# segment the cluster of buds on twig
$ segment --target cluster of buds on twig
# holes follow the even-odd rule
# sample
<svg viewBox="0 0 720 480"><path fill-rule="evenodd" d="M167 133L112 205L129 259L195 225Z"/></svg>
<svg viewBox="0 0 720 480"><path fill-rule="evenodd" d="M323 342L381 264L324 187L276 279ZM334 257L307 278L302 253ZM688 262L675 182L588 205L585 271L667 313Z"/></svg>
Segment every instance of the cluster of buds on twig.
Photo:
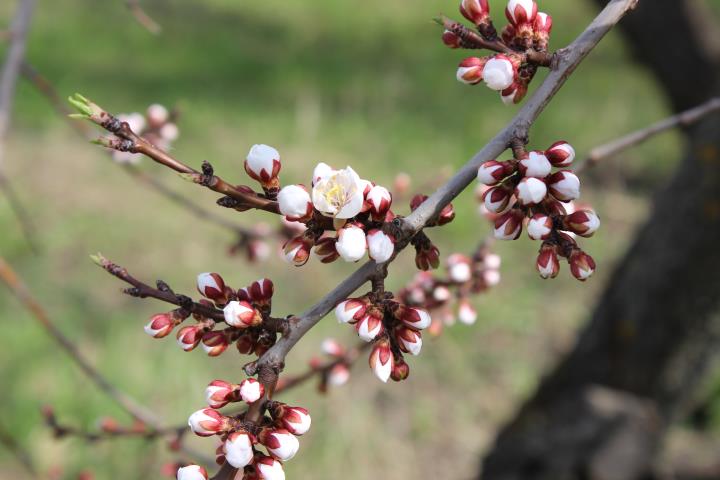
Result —
<svg viewBox="0 0 720 480"><path fill-rule="evenodd" d="M395 381L405 380L409 374L409 367L404 359L404 353L419 355L422 345L422 331L431 325L431 316L426 310L406 305L394 297L392 293L375 289L362 297L346 299L336 306L335 313L339 322L353 325L359 337L366 342L374 342L368 362L374 374L383 382L387 382L390 378Z"/></svg>
<svg viewBox="0 0 720 480"><path fill-rule="evenodd" d="M542 278L553 278L557 276L560 268L559 257L567 258L573 276L581 281L587 280L595 271L595 261L578 246L574 236L590 237L600 228L600 221L596 213L591 209L576 210L572 202L580 197L580 181L572 171L565 169L572 164L575 157L574 149L567 142L558 141L545 151L527 151L521 146L513 146L514 159L502 162L490 161L483 163L478 169L478 180L483 184L491 187L484 191L482 198L486 211L495 216L494 235L499 240L514 240L520 237L525 222L529 238L543 242L536 264ZM553 173L553 167L561 169Z"/></svg>
<svg viewBox="0 0 720 480"><path fill-rule="evenodd" d="M451 48L479 49L484 48L496 52L494 55L485 57L468 57L460 63L456 76L459 81L467 84L474 85L484 81L488 88L499 92L504 103L509 105L518 103L525 97L529 85L540 66L550 66L552 56L547 53L552 24L552 18L546 13L538 12L537 4L532 0L509 0L505 13L509 23L503 29L499 37L490 17L490 8L488 0L461 0L460 13L475 25L477 33L458 23L445 18L438 19L445 29L441 40Z"/></svg>
<svg viewBox="0 0 720 480"><path fill-rule="evenodd" d="M498 255L491 252L488 244L484 242L472 256L456 253L449 255L446 261L446 275L443 277L426 272L419 272L407 286L400 290L398 296L404 304L429 311L432 315L432 323L428 331L434 335L440 335L444 326L454 325L457 320L466 325L473 325L477 319L477 312L470 299L499 284L501 259Z"/></svg>
<svg viewBox="0 0 720 480"><path fill-rule="evenodd" d="M209 407L196 411L189 418L188 423L193 433L203 437L220 436L222 442L216 451L216 462L221 465L226 462L235 468L240 469L241 475L234 478L249 480L283 480L285 476L282 463L294 457L299 448L298 436L305 434L311 426L311 418L306 409L287 405L276 401L269 401L265 403L266 413L258 419L251 419L248 412L232 416L223 415L216 410L232 402L243 402L250 404L260 401L265 394L263 385L253 378L249 378L238 384L233 384L219 380L212 381L206 389L206 397ZM206 473L199 467L193 465L178 469L177 478L197 480L207 478ZM259 447L265 447L266 454L260 451Z"/></svg>
<svg viewBox="0 0 720 480"><path fill-rule="evenodd" d="M164 150L168 150L171 146L173 142L179 138L179 129L176 123L177 111L169 111L165 106L158 104L153 104L148 107L145 113L135 112L127 114L118 114L118 119L122 122L127 122L130 127L134 132L143 137L151 143ZM112 150L112 156L113 160L122 164L136 164L140 162L143 155L124 151Z"/></svg>

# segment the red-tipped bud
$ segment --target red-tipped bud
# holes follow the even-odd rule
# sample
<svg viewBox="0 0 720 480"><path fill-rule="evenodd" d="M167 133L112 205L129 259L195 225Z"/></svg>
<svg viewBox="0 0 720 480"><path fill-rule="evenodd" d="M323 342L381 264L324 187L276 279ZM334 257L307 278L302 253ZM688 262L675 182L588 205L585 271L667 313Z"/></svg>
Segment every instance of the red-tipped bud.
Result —
<svg viewBox="0 0 720 480"><path fill-rule="evenodd" d="M391 379L396 382L403 381L408 378L410 372L409 365L401 358L394 361L393 366L391 373Z"/></svg>
<svg viewBox="0 0 720 480"><path fill-rule="evenodd" d="M503 28L501 32L501 36L504 42L508 45L513 45L517 34L517 30L515 28L512 24L508 24Z"/></svg>
<svg viewBox="0 0 720 480"><path fill-rule="evenodd" d="M252 462L254 455L252 444L253 444L253 439L249 433L244 431L235 431L228 436L224 443L224 449L226 461L235 468L239 468L241 469Z"/></svg>
<svg viewBox="0 0 720 480"><path fill-rule="evenodd" d="M246 301L231 301L225 306L223 310L225 321L228 325L237 328L246 328L260 325L262 322L262 317L258 311L253 308L251 304Z"/></svg>
<svg viewBox="0 0 720 480"><path fill-rule="evenodd" d="M550 244L543 244L536 262L536 267L541 277L545 279L554 278L558 275L560 267L557 251L557 246Z"/></svg>
<svg viewBox="0 0 720 480"><path fill-rule="evenodd" d="M301 436L309 431L311 424L311 418L307 410L301 407L295 407L283 406L278 419L279 419L285 429L286 429L291 433L297 436Z"/></svg>
<svg viewBox="0 0 720 480"><path fill-rule="evenodd" d="M313 253L319 258L322 263L331 263L338 259L340 255L337 251L335 244L336 244L336 239L331 237L325 237L317 241L313 250Z"/></svg>
<svg viewBox="0 0 720 480"><path fill-rule="evenodd" d="M471 325L475 323L477 319L477 311L468 301L464 300L460 302L458 309L458 318L460 322L466 325Z"/></svg>
<svg viewBox="0 0 720 480"><path fill-rule="evenodd" d="M369 305L366 299L362 298L352 298L344 301L337 305L335 309L335 314L339 323L347 323L354 324L364 316Z"/></svg>
<svg viewBox="0 0 720 480"><path fill-rule="evenodd" d="M483 203L488 212L499 214L503 213L508 210L513 193L511 189L505 186L496 186L498 187L493 187L487 190L483 196Z"/></svg>
<svg viewBox="0 0 720 480"><path fill-rule="evenodd" d="M268 452L275 458L281 461L286 461L292 459L299 449L299 442L295 436L285 429L264 429L259 436L259 440L267 448Z"/></svg>
<svg viewBox="0 0 720 480"><path fill-rule="evenodd" d="M564 218L563 223L564 229L568 230L583 237L590 237L600 228L600 220L596 213L592 210L579 210Z"/></svg>
<svg viewBox="0 0 720 480"><path fill-rule="evenodd" d="M493 186L505 178L510 172L508 172L508 164L499 162L494 160L484 162L478 169L478 173L477 178L479 182L485 185Z"/></svg>
<svg viewBox="0 0 720 480"><path fill-rule="evenodd" d="M402 351L411 354L415 356L419 355L422 347L422 337L421 333L411 328L401 326L395 329L395 336L399 346Z"/></svg>
<svg viewBox="0 0 720 480"><path fill-rule="evenodd" d="M579 198L580 194L580 182L578 177L571 171L559 171L547 178L547 182L550 193L557 199L561 201L566 202Z"/></svg>
<svg viewBox="0 0 720 480"><path fill-rule="evenodd" d="M202 273L197 276L197 288L200 294L214 301L224 302L226 300L225 295L225 283L222 277L216 273Z"/></svg>
<svg viewBox="0 0 720 480"><path fill-rule="evenodd" d="M290 221L306 221L312 216L313 210L313 206L310 195L306 188L301 185L290 185L281 189L277 198L280 212Z"/></svg>
<svg viewBox="0 0 720 480"><path fill-rule="evenodd" d="M494 235L496 239L503 240L513 240L518 239L522 231L522 225L524 214L520 209L513 209L499 217L495 222L494 227Z"/></svg>
<svg viewBox="0 0 720 480"><path fill-rule="evenodd" d="M189 466L182 467L177 470L177 474L176 476L177 480L208 480L208 474L206 470L202 467L198 465L187 465Z"/></svg>
<svg viewBox="0 0 720 480"><path fill-rule="evenodd" d="M547 194L547 187L544 181L538 178L532 177L524 177L518 184L515 190L515 194L518 200L521 205L532 205L537 204L543 201Z"/></svg>
<svg viewBox="0 0 720 480"><path fill-rule="evenodd" d="M237 386L228 382L220 380L213 380L208 386L205 391L205 397L208 404L211 408L216 409L222 408L229 403L237 401L237 397L236 390Z"/></svg>
<svg viewBox="0 0 720 480"><path fill-rule="evenodd" d="M388 190L381 186L378 185L371 188L365 196L365 203L374 220L378 221L382 220L387 212L390 208L392 203L392 196Z"/></svg>
<svg viewBox="0 0 720 480"><path fill-rule="evenodd" d="M397 309L394 313L396 317L406 325L416 330L421 330L430 326L432 320L430 315L426 310L418 308L405 306L406 305L399 305Z"/></svg>
<svg viewBox="0 0 720 480"><path fill-rule="evenodd" d="M386 383L389 379L394 366L394 362L393 355L391 351L390 343L385 337L375 344L369 358L369 363L370 367L377 378Z"/></svg>
<svg viewBox="0 0 720 480"><path fill-rule="evenodd" d="M355 325L355 327L359 337L368 343L378 337L384 330L382 319L382 312L372 307Z"/></svg>
<svg viewBox="0 0 720 480"><path fill-rule="evenodd" d="M451 280L456 283L464 283L468 281L472 278L472 262L470 258L464 255L455 253L449 256L447 260L447 266L448 274Z"/></svg>
<svg viewBox="0 0 720 480"><path fill-rule="evenodd" d="M438 248L434 244L430 244L416 249L415 263L417 268L423 271L425 271L438 268L440 263L440 253Z"/></svg>
<svg viewBox="0 0 720 480"><path fill-rule="evenodd" d="M255 465L256 473L259 474L259 479L266 480L285 480L285 475L282 464L281 462L269 456L258 454L255 457ZM253 480L248 478L248 474L243 477L244 480Z"/></svg>
<svg viewBox="0 0 720 480"><path fill-rule="evenodd" d="M536 47L539 51L545 51L548 49L550 34L552 30L552 17L546 13L538 12L533 24L534 36Z"/></svg>
<svg viewBox="0 0 720 480"><path fill-rule="evenodd" d="M523 100L527 93L528 89L526 83L520 82L514 82L511 86L501 91L501 99L505 105L510 105L519 104Z"/></svg>
<svg viewBox="0 0 720 480"><path fill-rule="evenodd" d="M240 354L247 355L251 353L255 350L257 339L256 334L248 332L240 336L236 342L236 346Z"/></svg>
<svg viewBox="0 0 720 480"><path fill-rule="evenodd" d="M287 262L299 267L305 265L309 259L312 246L312 241L308 239L305 235L301 235L294 238L285 243L283 247L284 253L284 257Z"/></svg>
<svg viewBox="0 0 720 480"><path fill-rule="evenodd" d="M539 151L532 151L528 153L527 158L520 160L518 166L519 170L524 177L529 177L544 178L550 174L552 169L551 163L545 154Z"/></svg>
<svg viewBox="0 0 720 480"><path fill-rule="evenodd" d="M253 303L262 304L268 304L272 298L274 293L274 284L270 279L264 278L254 282L247 287L247 290Z"/></svg>
<svg viewBox="0 0 720 480"><path fill-rule="evenodd" d="M545 153L545 154L553 166L562 168L570 166L574 160L576 155L573 147L568 143L564 141L558 141L551 146Z"/></svg>
<svg viewBox="0 0 720 480"><path fill-rule="evenodd" d="M388 261L394 253L395 247L395 238L386 234L381 230L375 229L368 232L367 236L368 252L370 257L378 263L383 263Z"/></svg>
<svg viewBox="0 0 720 480"><path fill-rule="evenodd" d="M553 222L552 218L542 213L537 213L528 221L527 228L528 236L534 240L545 240L549 238L553 230Z"/></svg>
<svg viewBox="0 0 720 480"><path fill-rule="evenodd" d="M596 265L592 257L581 250L577 249L574 249L571 254L568 260L572 274L577 280L584 281L591 277L595 271Z"/></svg>
<svg viewBox="0 0 720 480"><path fill-rule="evenodd" d="M536 18L538 5L532 0L509 0L508 4L505 11L508 21L515 26L526 24L532 24Z"/></svg>
<svg viewBox="0 0 720 480"><path fill-rule="evenodd" d="M438 216L437 223L438 226L442 226L447 224L453 221L455 217L455 213L454 208L452 204L448 204L443 208Z"/></svg>
<svg viewBox="0 0 720 480"><path fill-rule="evenodd" d="M223 353L229 347L229 340L225 332L221 331L211 331L202 335L201 346L206 353L211 357L216 357Z"/></svg>
<svg viewBox="0 0 720 480"><path fill-rule="evenodd" d="M264 385L257 380L253 378L247 378L240 383L239 388L239 393L242 400L247 403L250 404L255 402L262 398L265 392Z"/></svg>
<svg viewBox="0 0 720 480"><path fill-rule="evenodd" d="M205 326L201 324L195 324L197 325L186 326L180 329L177 334L177 344L185 351L190 351L196 348L199 344L205 331Z"/></svg>
<svg viewBox="0 0 720 480"><path fill-rule="evenodd" d="M490 10L488 0L462 0L460 4L460 11L463 16L474 24L476 25L480 25L488 21Z"/></svg>
<svg viewBox="0 0 720 480"><path fill-rule="evenodd" d="M224 443L222 443L216 448L215 455L215 463L221 466L225 463L225 460Z"/></svg>
<svg viewBox="0 0 720 480"><path fill-rule="evenodd" d="M229 419L212 408L206 408L195 412L189 417L188 424L194 433L199 436L211 436L223 433L229 428Z"/></svg>
<svg viewBox="0 0 720 480"><path fill-rule="evenodd" d="M152 316L149 323L144 327L144 331L149 335L155 338L162 338L170 334L174 328L180 323L175 317L171 311L166 313L160 313Z"/></svg>
<svg viewBox="0 0 720 480"><path fill-rule="evenodd" d="M515 59L503 54L497 54L486 62L482 72L482 78L487 86L493 90L501 92L509 87L514 83L519 65Z"/></svg>
<svg viewBox="0 0 720 480"><path fill-rule="evenodd" d="M444 30L441 38L443 43L450 48L455 49L462 47L462 39L457 35L453 32L449 30Z"/></svg>
<svg viewBox="0 0 720 480"><path fill-rule="evenodd" d="M457 80L463 83L473 85L480 83L483 79L483 72L488 62L488 58L468 57L461 61L458 67L456 75Z"/></svg>
<svg viewBox="0 0 720 480"><path fill-rule="evenodd" d="M275 189L276 192L279 186L278 175L281 169L280 154L275 148L261 144L252 147L247 156L244 164L245 170L250 177L261 183L264 189Z"/></svg>

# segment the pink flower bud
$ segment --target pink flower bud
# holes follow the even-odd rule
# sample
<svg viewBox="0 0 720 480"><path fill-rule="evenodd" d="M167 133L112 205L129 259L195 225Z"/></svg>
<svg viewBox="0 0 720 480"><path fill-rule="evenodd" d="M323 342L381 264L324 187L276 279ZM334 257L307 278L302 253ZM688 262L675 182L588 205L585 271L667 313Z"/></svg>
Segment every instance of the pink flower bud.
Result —
<svg viewBox="0 0 720 480"><path fill-rule="evenodd" d="M523 100L527 93L528 89L526 84L521 82L514 82L511 86L501 91L501 99L505 105L510 105L519 104Z"/></svg>
<svg viewBox="0 0 720 480"><path fill-rule="evenodd" d="M278 194L277 199L280 212L283 215L290 221L302 221L307 220L312 216L313 210L313 206L310 195L303 185L289 185L282 188Z"/></svg>
<svg viewBox="0 0 720 480"><path fill-rule="evenodd" d="M256 326L262 323L262 318L259 312L252 307L247 301L231 301L225 306L223 310L225 321L228 325L238 328L246 328Z"/></svg>
<svg viewBox="0 0 720 480"><path fill-rule="evenodd" d="M522 205L531 205L540 203L547 196L547 186L543 180L533 177L524 177L518 184L515 191L518 201Z"/></svg>
<svg viewBox="0 0 720 480"><path fill-rule="evenodd" d="M553 222L552 218L542 213L537 213L528 221L527 228L528 236L534 240L545 240L550 237L553 229Z"/></svg>
<svg viewBox="0 0 720 480"><path fill-rule="evenodd" d="M464 283L468 281L472 278L472 263L470 258L464 255L455 253L449 256L447 260L447 264L448 274L451 280L456 283Z"/></svg>
<svg viewBox="0 0 720 480"><path fill-rule="evenodd" d="M209 406L214 409L219 409L231 402L237 401L235 392L237 385L232 384L221 380L213 380L208 386L205 391L205 397Z"/></svg>
<svg viewBox="0 0 720 480"><path fill-rule="evenodd" d="M451 298L451 294L450 290L446 287L441 285L434 288L432 292L433 299L441 303L447 302Z"/></svg>
<svg viewBox="0 0 720 480"><path fill-rule="evenodd" d="M214 301L225 301L225 284L223 279L218 273L202 273L197 276L197 288L200 294Z"/></svg>
<svg viewBox="0 0 720 480"><path fill-rule="evenodd" d="M418 308L401 305L395 313L396 317L406 325L417 330L422 330L430 326L432 320L430 314L425 310Z"/></svg>
<svg viewBox="0 0 720 480"><path fill-rule="evenodd" d="M262 144L252 146L247 156L244 164L246 173L252 178L260 183L265 187L279 187L277 179L279 173L281 169L280 154L275 148Z"/></svg>
<svg viewBox="0 0 720 480"><path fill-rule="evenodd" d="M551 146L545 153L547 157L553 166L562 168L571 165L575 158L575 150L570 144L564 141L558 141Z"/></svg>
<svg viewBox="0 0 720 480"><path fill-rule="evenodd" d="M422 347L422 338L421 333L413 329L401 326L395 330L395 335L399 346L402 351L411 354L415 356L419 355Z"/></svg>
<svg viewBox="0 0 720 480"><path fill-rule="evenodd" d="M341 258L347 262L355 262L359 260L364 256L367 249L367 241L365 233L362 228L351 224L341 229L338 233L338 239L336 244L336 248Z"/></svg>
<svg viewBox="0 0 720 480"><path fill-rule="evenodd" d="M229 425L228 418L211 408L206 408L195 412L189 417L188 424L195 434L199 436L211 436L222 433L228 429Z"/></svg>
<svg viewBox="0 0 720 480"><path fill-rule="evenodd" d="M408 364L401 358L396 361L394 361L390 377L393 381L398 382L402 381L408 378L410 371Z"/></svg>
<svg viewBox="0 0 720 480"><path fill-rule="evenodd" d="M185 351L190 351L196 348L199 344L205 330L205 326L201 324L195 324L197 325L186 326L180 329L177 334L177 344Z"/></svg>
<svg viewBox="0 0 720 480"><path fill-rule="evenodd" d="M486 62L482 71L482 78L490 89L498 91L503 91L513 84L516 74L516 67L508 56L502 54L498 54L490 59Z"/></svg>
<svg viewBox="0 0 720 480"><path fill-rule="evenodd" d="M457 80L463 83L474 85L480 83L483 79L483 72L488 62L488 58L468 57L463 60L459 64L456 75Z"/></svg>
<svg viewBox="0 0 720 480"><path fill-rule="evenodd" d="M327 380L329 385L334 386L341 386L346 384L350 376L350 372L348 368L345 364L337 364L332 368L328 374Z"/></svg>
<svg viewBox="0 0 720 480"><path fill-rule="evenodd" d="M178 126L174 123L167 123L163 125L159 131L159 134L162 139L167 142L172 142L176 141L179 137L180 132Z"/></svg>
<svg viewBox="0 0 720 480"><path fill-rule="evenodd" d="M368 307L368 303L362 299L352 298L344 301L337 305L335 309L335 314L339 323L349 323L353 324L363 317Z"/></svg>
<svg viewBox="0 0 720 480"><path fill-rule="evenodd" d="M153 104L148 107L146 113L146 117L151 128L158 128L167 122L169 118L169 112L166 107L160 104Z"/></svg>
<svg viewBox="0 0 720 480"><path fill-rule="evenodd" d="M552 30L552 18L548 13L538 12L535 19L534 24L534 30L537 32L543 32L549 35Z"/></svg>
<svg viewBox="0 0 720 480"><path fill-rule="evenodd" d="M527 158L519 161L519 170L524 177L529 177L544 178L550 174L552 169L551 163L543 152L535 151L530 151Z"/></svg>
<svg viewBox="0 0 720 480"><path fill-rule="evenodd" d="M584 237L590 237L600 228L600 220L596 213L591 210L578 210L564 218L563 222L564 228L574 233Z"/></svg>
<svg viewBox="0 0 720 480"><path fill-rule="evenodd" d="M265 390L263 384L257 380L253 378L247 378L241 382L239 388L239 392L241 399L245 402L249 404L253 403L257 401L264 396Z"/></svg>
<svg viewBox="0 0 720 480"><path fill-rule="evenodd" d="M462 47L462 42L461 38L450 30L444 30L441 38L444 44L450 48L455 49Z"/></svg>
<svg viewBox="0 0 720 480"><path fill-rule="evenodd" d="M483 273L483 280L488 287L492 287L498 285L500 282L501 276L499 271L495 270L485 270Z"/></svg>
<svg viewBox="0 0 720 480"><path fill-rule="evenodd" d="M208 475L206 470L202 467L198 465L187 465L189 466L182 467L177 470L177 480L208 480Z"/></svg>
<svg viewBox="0 0 720 480"><path fill-rule="evenodd" d="M382 339L375 344L369 358L369 365L376 377L384 383L386 383L389 379L394 366L394 360L389 341L386 339Z"/></svg>
<svg viewBox="0 0 720 480"><path fill-rule="evenodd" d="M286 242L283 247L284 253L284 258L287 262L299 267L305 265L309 259L312 246L311 241L303 235L300 235Z"/></svg>
<svg viewBox="0 0 720 480"><path fill-rule="evenodd" d="M331 263L338 259L340 256L336 248L336 239L331 237L325 237L317 241L314 247L313 252L320 260L323 263Z"/></svg>
<svg viewBox="0 0 720 480"><path fill-rule="evenodd" d="M504 186L496 186L498 187L493 187L486 191L483 197L484 205L488 212L499 214L504 213L509 207L513 192L508 188Z"/></svg>
<svg viewBox="0 0 720 480"><path fill-rule="evenodd" d="M577 199L580 195L580 182L578 177L571 171L560 171L548 177L547 181L550 193L557 199L565 202Z"/></svg>
<svg viewBox="0 0 720 480"><path fill-rule="evenodd" d="M292 459L299 449L299 443L297 438L285 429L265 429L260 433L259 440L267 449L272 456L281 461L286 461Z"/></svg>
<svg viewBox="0 0 720 480"><path fill-rule="evenodd" d="M378 263L383 263L388 261L393 255L395 247L395 241L393 237L384 233L382 230L376 229L370 231L367 235L367 245L368 243L369 256Z"/></svg>
<svg viewBox="0 0 720 480"><path fill-rule="evenodd" d="M437 225L442 226L447 224L453 221L455 217L455 213L454 208L452 204L448 204L443 208L438 216Z"/></svg>
<svg viewBox="0 0 720 480"><path fill-rule="evenodd" d="M513 209L499 217L495 222L494 227L494 235L496 239L503 240L514 240L520 237L522 229L522 225L524 214L520 209Z"/></svg>
<svg viewBox="0 0 720 480"><path fill-rule="evenodd" d="M460 4L460 11L463 16L475 25L479 25L487 21L490 13L490 8L487 0L462 0Z"/></svg>
<svg viewBox="0 0 720 480"><path fill-rule="evenodd" d="M241 469L248 465L252 462L254 455L252 446L253 442L251 435L244 431L235 431L230 434L224 443L225 460L234 467Z"/></svg>
<svg viewBox="0 0 720 480"><path fill-rule="evenodd" d="M543 244L536 262L537 269L541 277L545 279L554 278L558 275L560 267L557 251L557 246L549 244Z"/></svg>
<svg viewBox="0 0 720 480"><path fill-rule="evenodd" d="M211 357L216 357L223 353L229 347L229 341L225 332L219 331L211 331L202 335L201 346L206 353Z"/></svg>
<svg viewBox="0 0 720 480"><path fill-rule="evenodd" d="M287 406L282 409L282 415L280 416L280 420L284 428L294 435L301 436L309 431L311 424L311 418L307 410L301 407L287 407Z"/></svg>
<svg viewBox="0 0 720 480"><path fill-rule="evenodd" d="M495 269L495 270L499 269L502 263L501 257L496 254L487 254L483 259L483 267L490 269Z"/></svg>
<svg viewBox="0 0 720 480"><path fill-rule="evenodd" d="M373 186L365 196L365 201L374 220L378 221L382 220L387 212L390 208L392 203L392 196L388 190L381 186Z"/></svg>
<svg viewBox="0 0 720 480"><path fill-rule="evenodd" d="M537 12L537 4L532 0L509 0L505 13L508 20L515 26L526 24L532 24L536 18Z"/></svg>
<svg viewBox="0 0 720 480"><path fill-rule="evenodd" d="M364 341L369 342L373 340L384 331L382 320L382 313L373 308L360 319L355 325L355 327L359 337Z"/></svg>
<svg viewBox="0 0 720 480"><path fill-rule="evenodd" d="M264 278L254 282L247 287L247 290L253 302L260 304L267 304L272 299L274 292L274 284L270 279Z"/></svg>
<svg viewBox="0 0 720 480"><path fill-rule="evenodd" d="M255 467L260 476L260 479L265 480L285 480L285 475L282 464L277 460L271 457L260 454L255 456ZM247 475L243 478L247 480Z"/></svg>
<svg viewBox="0 0 720 480"><path fill-rule="evenodd" d="M503 179L509 174L506 167L506 164L493 160L482 163L478 169L477 179L480 183L491 186L495 185Z"/></svg>
<svg viewBox="0 0 720 480"><path fill-rule="evenodd" d="M571 272L574 277L580 281L584 281L591 277L595 271L596 265L592 257L588 255L580 249L574 249L571 254L568 260L570 265Z"/></svg>
<svg viewBox="0 0 720 480"><path fill-rule="evenodd" d="M155 338L163 338L170 334L174 328L179 323L173 316L172 312L154 314L147 325L145 325L144 330L147 334Z"/></svg>
<svg viewBox="0 0 720 480"><path fill-rule="evenodd" d="M342 357L345 353L345 348L336 340L332 338L327 338L321 343L321 348L322 352L328 355L335 357Z"/></svg>
<svg viewBox="0 0 720 480"><path fill-rule="evenodd" d="M466 325L471 325L475 323L477 319L477 313L474 307L467 301L463 299L460 303L458 310L458 318L460 322Z"/></svg>

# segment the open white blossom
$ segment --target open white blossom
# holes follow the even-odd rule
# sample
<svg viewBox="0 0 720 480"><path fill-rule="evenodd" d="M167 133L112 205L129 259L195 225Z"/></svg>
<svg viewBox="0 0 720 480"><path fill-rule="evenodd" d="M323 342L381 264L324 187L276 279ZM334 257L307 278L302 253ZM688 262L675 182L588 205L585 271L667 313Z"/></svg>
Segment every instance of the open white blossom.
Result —
<svg viewBox="0 0 720 480"><path fill-rule="evenodd" d="M325 216L342 219L352 218L362 211L364 200L364 186L359 176L350 166L344 169L328 171L324 168L315 170L319 175L315 182L312 192L312 201L315 208Z"/></svg>

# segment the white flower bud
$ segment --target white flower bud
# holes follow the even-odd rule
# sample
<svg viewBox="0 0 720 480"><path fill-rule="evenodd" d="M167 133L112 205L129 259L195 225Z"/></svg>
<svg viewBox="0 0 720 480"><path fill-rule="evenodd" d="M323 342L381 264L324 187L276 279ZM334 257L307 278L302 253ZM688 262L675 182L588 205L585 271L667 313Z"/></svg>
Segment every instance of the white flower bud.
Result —
<svg viewBox="0 0 720 480"><path fill-rule="evenodd" d="M352 225L342 228L338 233L338 240L336 244L336 249L339 255L347 262L355 262L363 258L367 249L367 241L365 233L362 228Z"/></svg>
<svg viewBox="0 0 720 480"><path fill-rule="evenodd" d="M546 156L540 152L531 151L527 159L522 159L519 163L521 172L523 176L530 177L543 178L549 175L552 169L552 165Z"/></svg>
<svg viewBox="0 0 720 480"><path fill-rule="evenodd" d="M277 198L281 214L287 217L291 220L298 219L303 219L309 217L312 212L312 203L310 195L304 187L300 185L288 185L281 189Z"/></svg>
<svg viewBox="0 0 720 480"><path fill-rule="evenodd" d="M487 61L483 70L483 79L488 87L493 90L500 91L505 90L513 84L515 75L515 70L511 61L505 56L501 54Z"/></svg>
<svg viewBox="0 0 720 480"><path fill-rule="evenodd" d="M524 177L519 183L516 188L516 192L515 192L519 202L523 205L528 205L540 203L544 199L547 194L547 186L542 180L532 177Z"/></svg>
<svg viewBox="0 0 720 480"><path fill-rule="evenodd" d="M235 468L241 469L248 465L252 462L254 455L252 446L252 442L248 433L241 431L236 431L229 435L224 444L224 449L226 461Z"/></svg>
<svg viewBox="0 0 720 480"><path fill-rule="evenodd" d="M371 230L367 236L367 241L369 252L369 256L378 263L383 263L388 261L394 253L395 243L394 239L380 230Z"/></svg>

